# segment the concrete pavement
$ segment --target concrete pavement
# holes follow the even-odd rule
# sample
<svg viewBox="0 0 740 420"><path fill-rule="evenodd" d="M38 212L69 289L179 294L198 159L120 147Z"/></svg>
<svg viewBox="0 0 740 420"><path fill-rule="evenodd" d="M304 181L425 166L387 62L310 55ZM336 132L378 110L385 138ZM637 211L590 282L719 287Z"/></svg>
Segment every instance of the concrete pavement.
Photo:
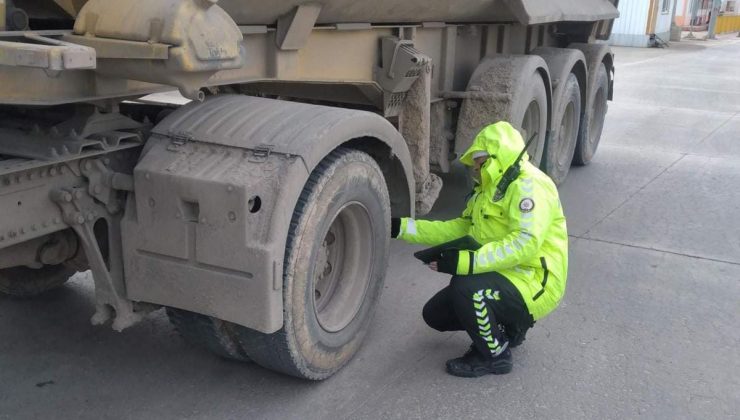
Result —
<svg viewBox="0 0 740 420"><path fill-rule="evenodd" d="M602 143L592 165L574 169L561 191L571 234L569 284L562 306L550 317L537 323L523 346L514 350L515 368L510 375L473 380L450 377L444 371L444 360L462 354L469 342L464 333L439 333L426 327L419 313L424 302L448 281L448 276L430 272L410 256L416 248L395 241L384 293L366 345L346 368L322 384L300 381L250 365L226 361L183 343L160 311L122 334L88 324L93 308L91 278L81 273L62 289L30 302L0 298L0 418L163 419L465 418L590 419L598 418L695 419L737 418L740 405L740 235L740 40L727 38L719 41L674 44L669 50L616 48L617 76L615 101L611 103ZM464 173L447 176L448 184L435 216L446 217L462 206Z"/></svg>

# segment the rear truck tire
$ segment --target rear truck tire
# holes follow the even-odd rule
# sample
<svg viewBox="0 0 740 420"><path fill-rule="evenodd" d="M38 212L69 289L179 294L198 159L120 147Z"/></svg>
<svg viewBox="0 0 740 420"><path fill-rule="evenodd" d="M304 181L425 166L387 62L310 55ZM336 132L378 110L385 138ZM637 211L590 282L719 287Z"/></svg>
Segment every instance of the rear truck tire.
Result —
<svg viewBox="0 0 740 420"><path fill-rule="evenodd" d="M542 167L556 185L562 184L568 174L573 159L578 137L582 109L580 85L575 74L570 73L565 81L565 85L560 89L558 97L553 98L553 130L546 146Z"/></svg>
<svg viewBox="0 0 740 420"><path fill-rule="evenodd" d="M37 269L23 266L0 269L0 294L21 298L27 298L34 297L54 289L61 287L77 271L63 264L57 265L46 265Z"/></svg>
<svg viewBox="0 0 740 420"><path fill-rule="evenodd" d="M471 96L464 100L461 108L456 136L455 152L460 155L468 148L477 134L486 126L499 121L507 121L520 130L525 142L535 133L535 139L528 149L530 160L535 166L540 166L546 142L549 123L550 107L550 81L547 65L541 57L532 55L526 56L511 55L513 56L500 56L484 59L472 75L466 92Z"/></svg>
<svg viewBox="0 0 740 420"><path fill-rule="evenodd" d="M605 119L608 108L608 102L609 80L605 64L602 63L597 66L593 87L590 92L587 104L587 111L579 135L579 139L576 145L573 161L576 165L587 165L592 159L598 147L603 129Z"/></svg>
<svg viewBox="0 0 740 420"><path fill-rule="evenodd" d="M195 346L207 349L221 357L244 362L251 361L236 338L235 325L231 323L212 317L167 306L166 311L171 323L186 342Z"/></svg>
<svg viewBox="0 0 740 420"><path fill-rule="evenodd" d="M541 75L539 73L535 73L530 76L532 81L528 84L529 89L525 91L523 96L514 99L513 125L521 128L521 133L526 144L534 134L537 136L528 149L530 157L530 162L535 166L539 167L543 157L548 128L548 111L547 92L546 87Z"/></svg>
<svg viewBox="0 0 740 420"><path fill-rule="evenodd" d="M389 195L383 175L377 163L367 153L346 149L338 149L329 154L313 171L301 194L293 214L287 241L283 278L284 324L282 329L272 334L266 334L241 326L236 327L239 340L249 357L261 366L290 375L311 380L322 380L334 374L350 360L358 350L366 334L380 295L387 266L390 231L390 208Z"/></svg>

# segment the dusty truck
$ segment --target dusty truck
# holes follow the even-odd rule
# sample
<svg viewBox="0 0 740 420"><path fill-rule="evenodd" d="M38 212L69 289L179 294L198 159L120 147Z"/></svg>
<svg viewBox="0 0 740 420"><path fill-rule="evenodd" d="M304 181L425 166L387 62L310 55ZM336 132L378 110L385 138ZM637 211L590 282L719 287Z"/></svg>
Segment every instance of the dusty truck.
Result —
<svg viewBox="0 0 740 420"><path fill-rule="evenodd" d="M440 178L481 127L501 119L510 121L534 140L528 152L556 182L563 182L571 164L587 165L596 150L613 87L614 59L606 43L616 14L616 0L327 0L311 2L292 0L0 0L0 293L27 298L60 286L76 271L91 270L95 289L94 325L108 323L120 331L141 320L146 313L164 307L181 336L224 357L248 361L297 377L322 380L337 371L358 351L377 303L387 267L391 216L422 214L430 210L442 185ZM145 95L174 89L192 101L182 106L147 99Z"/></svg>

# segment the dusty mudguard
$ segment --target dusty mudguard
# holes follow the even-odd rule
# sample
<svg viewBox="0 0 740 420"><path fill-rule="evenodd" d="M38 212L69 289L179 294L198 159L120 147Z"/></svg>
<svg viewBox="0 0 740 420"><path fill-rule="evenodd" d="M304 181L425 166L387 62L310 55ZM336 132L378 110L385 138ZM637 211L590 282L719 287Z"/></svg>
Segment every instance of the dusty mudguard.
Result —
<svg viewBox="0 0 740 420"><path fill-rule="evenodd" d="M136 198L129 201L123 226L124 255L126 266L126 286L129 299L175 307L215 317L267 333L277 331L283 324L282 291L282 268L290 220L298 198L311 171L329 152L342 145L361 148L376 156L388 182L394 214L413 214L414 184L409 153L404 141L389 122L372 113L235 95L211 97L201 104L193 103L172 113L154 129L145 153L134 171Z"/></svg>

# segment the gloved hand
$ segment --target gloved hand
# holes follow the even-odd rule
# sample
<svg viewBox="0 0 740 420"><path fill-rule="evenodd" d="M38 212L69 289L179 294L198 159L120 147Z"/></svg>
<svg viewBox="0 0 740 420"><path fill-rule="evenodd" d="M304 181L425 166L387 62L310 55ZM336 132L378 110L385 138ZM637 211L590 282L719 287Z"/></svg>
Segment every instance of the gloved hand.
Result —
<svg viewBox="0 0 740 420"><path fill-rule="evenodd" d="M400 218L392 218L391 221L391 238L397 238L400 232L401 220Z"/></svg>
<svg viewBox="0 0 740 420"><path fill-rule="evenodd" d="M441 253L436 261L436 265L437 269L436 271L453 275L457 274L457 268L459 257L459 250L446 250Z"/></svg>

